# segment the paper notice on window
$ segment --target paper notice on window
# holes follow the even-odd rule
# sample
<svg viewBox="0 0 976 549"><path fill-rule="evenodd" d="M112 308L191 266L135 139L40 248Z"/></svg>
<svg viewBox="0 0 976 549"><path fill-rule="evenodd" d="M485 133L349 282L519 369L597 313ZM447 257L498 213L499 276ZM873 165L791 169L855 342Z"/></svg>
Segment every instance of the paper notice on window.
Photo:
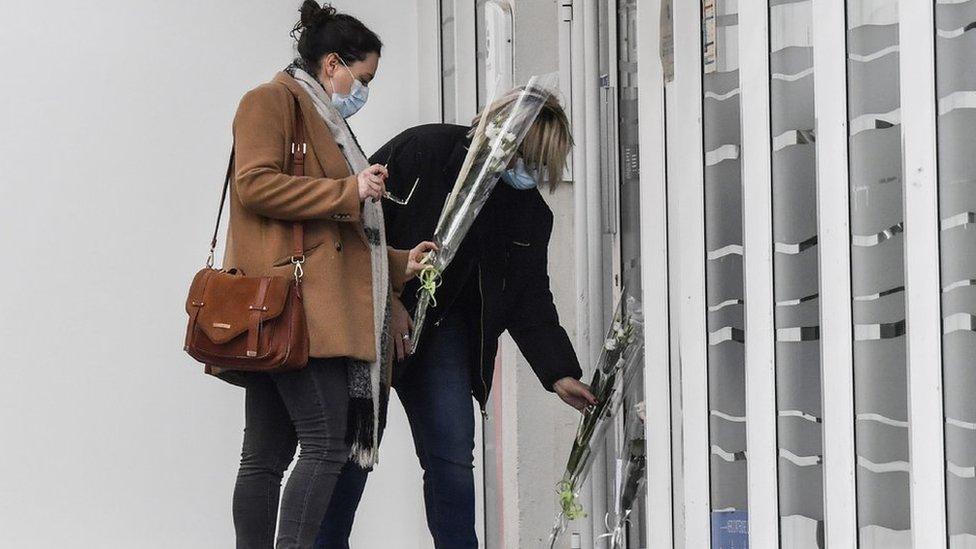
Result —
<svg viewBox="0 0 976 549"><path fill-rule="evenodd" d="M661 0L660 30L660 52L664 81L669 82L673 81L674 77L674 50L673 29L672 0Z"/></svg>
<svg viewBox="0 0 976 549"><path fill-rule="evenodd" d="M716 72L717 68L716 15L716 11L715 0L703 0L703 26L702 30L703 38L703 69L705 74Z"/></svg>

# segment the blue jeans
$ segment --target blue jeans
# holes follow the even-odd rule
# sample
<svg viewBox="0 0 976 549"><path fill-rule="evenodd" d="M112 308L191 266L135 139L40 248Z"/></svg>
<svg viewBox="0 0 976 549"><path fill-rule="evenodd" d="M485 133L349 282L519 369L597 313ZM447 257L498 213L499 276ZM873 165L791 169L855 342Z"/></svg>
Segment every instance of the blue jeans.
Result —
<svg viewBox="0 0 976 549"><path fill-rule="evenodd" d="M438 326L430 325L423 335L426 340L418 354L411 360L397 388L397 392L406 412L423 474L424 494L427 523L437 549L477 549L478 543L475 531L475 505L473 463L474 433L474 407L471 392L471 347L467 330L459 319L448 317ZM368 472L348 461L341 473L314 547L318 549L349 549L348 541L357 508L367 480Z"/></svg>

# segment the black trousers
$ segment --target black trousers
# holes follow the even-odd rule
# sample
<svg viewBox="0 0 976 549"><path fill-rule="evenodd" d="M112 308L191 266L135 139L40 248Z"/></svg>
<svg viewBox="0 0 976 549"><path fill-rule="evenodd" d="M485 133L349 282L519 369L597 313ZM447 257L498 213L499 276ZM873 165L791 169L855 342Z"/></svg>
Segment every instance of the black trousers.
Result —
<svg viewBox="0 0 976 549"><path fill-rule="evenodd" d="M348 407L347 362L345 358L313 359L300 371L272 374L249 374L245 400L245 426L240 466L233 496L233 515L238 549L302 549L311 547L327 509L339 474L349 457L349 448L345 440ZM279 494L283 474L291 462L300 443L300 453L280 501L281 512L275 540L275 523L279 508Z"/></svg>

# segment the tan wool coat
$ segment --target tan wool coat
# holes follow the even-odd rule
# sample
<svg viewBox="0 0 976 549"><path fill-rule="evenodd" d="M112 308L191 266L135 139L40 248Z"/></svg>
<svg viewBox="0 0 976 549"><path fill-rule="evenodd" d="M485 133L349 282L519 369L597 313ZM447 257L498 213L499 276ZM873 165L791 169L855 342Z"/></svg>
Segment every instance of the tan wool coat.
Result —
<svg viewBox="0 0 976 549"><path fill-rule="evenodd" d="M360 217L361 206L356 175L351 174L347 163L333 136L306 93L292 77L282 72L271 81L248 92L241 101L234 120L235 164L230 201L230 219L223 268L238 268L250 276L292 276L293 221L304 221L306 261L304 265L303 297L309 333L311 357L349 357L369 361L375 360L374 329L370 250ZM296 98L300 104L308 143L304 177L289 176ZM393 292L400 293L405 282L408 252L390 248L389 269Z"/></svg>

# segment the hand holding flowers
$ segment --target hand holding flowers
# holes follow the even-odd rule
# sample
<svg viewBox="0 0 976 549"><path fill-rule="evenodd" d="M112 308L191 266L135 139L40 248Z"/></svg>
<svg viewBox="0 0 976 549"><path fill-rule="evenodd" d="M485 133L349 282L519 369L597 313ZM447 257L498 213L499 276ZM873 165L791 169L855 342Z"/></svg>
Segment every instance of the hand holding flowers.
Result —
<svg viewBox="0 0 976 549"><path fill-rule="evenodd" d="M408 261L406 269L407 279L415 277L427 268L427 258L429 253L438 251L438 247L434 242L424 241L419 244L409 251Z"/></svg>
<svg viewBox="0 0 976 549"><path fill-rule="evenodd" d="M570 377L564 377L555 382L553 386L554 391L565 403L582 412L589 406L593 406L598 403L597 398L591 392L589 387L577 379Z"/></svg>

